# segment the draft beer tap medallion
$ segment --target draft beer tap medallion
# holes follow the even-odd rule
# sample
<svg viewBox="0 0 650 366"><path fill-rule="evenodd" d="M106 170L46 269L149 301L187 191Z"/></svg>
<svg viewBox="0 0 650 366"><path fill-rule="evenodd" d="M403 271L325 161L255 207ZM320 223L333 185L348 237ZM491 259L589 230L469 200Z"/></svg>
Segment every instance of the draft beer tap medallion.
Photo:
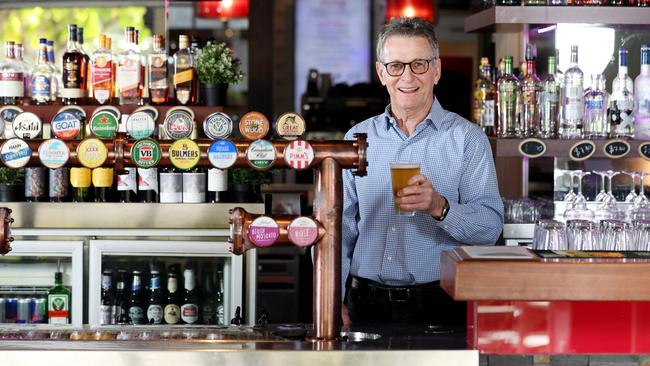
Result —
<svg viewBox="0 0 650 366"><path fill-rule="evenodd" d="M184 110L175 110L174 112L168 113L164 121L163 126L165 132L169 138L176 140L186 138L191 136L193 129L193 119L191 115Z"/></svg>
<svg viewBox="0 0 650 366"><path fill-rule="evenodd" d="M56 169L65 166L69 158L70 151L67 145L61 140L54 138L43 141L38 148L39 158L42 164L46 167L52 169Z"/></svg>
<svg viewBox="0 0 650 366"><path fill-rule="evenodd" d="M265 216L260 216L253 220L249 227L248 235L251 241L258 247L267 247L273 245L279 237L280 231L279 226L276 221L269 217Z"/></svg>
<svg viewBox="0 0 650 366"><path fill-rule="evenodd" d="M227 114L220 112L216 112L207 116L203 122L203 126L204 132L207 137L211 139L227 139L231 135L233 127L233 123L231 119Z"/></svg>
<svg viewBox="0 0 650 366"><path fill-rule="evenodd" d="M314 157L314 151L311 145L307 141L301 140L293 141L286 146L284 152L284 160L291 168L299 170L305 169L309 167L313 161Z"/></svg>
<svg viewBox="0 0 650 366"><path fill-rule="evenodd" d="M277 119L275 124L275 128L277 135L286 140L295 140L301 137L305 133L306 129L306 124L304 119L298 114L294 112L288 112L283 114Z"/></svg>
<svg viewBox="0 0 650 366"><path fill-rule="evenodd" d="M266 140L257 140L250 143L249 147L247 149L246 154L248 161L249 165L254 168L259 170L263 170L268 169L274 164L276 156L276 152L275 148L272 143Z"/></svg>
<svg viewBox="0 0 650 366"><path fill-rule="evenodd" d="M4 131L4 137L6 139L14 137L13 131L11 127L14 120L19 114L24 110L14 105L4 106L4 107L0 108L0 132L3 132ZM3 134L0 133L1 137Z"/></svg>
<svg viewBox="0 0 650 366"><path fill-rule="evenodd" d="M238 153L235 144L230 141L226 140L217 140L211 144L208 150L208 158L211 164L215 167L219 169L227 169L231 167L236 162Z"/></svg>
<svg viewBox="0 0 650 366"><path fill-rule="evenodd" d="M155 121L151 115L152 114L143 111L131 113L127 119L126 124L126 128L127 132L132 138L136 139L140 139L150 137L153 133L155 129Z"/></svg>
<svg viewBox="0 0 650 366"><path fill-rule="evenodd" d="M131 158L136 165L141 168L151 168L156 166L159 162L162 155L162 152L160 147L156 141L148 138L144 138L135 142L132 146L131 151Z"/></svg>
<svg viewBox="0 0 650 366"><path fill-rule="evenodd" d="M199 163L201 152L197 143L189 139L185 138L174 141L169 148L169 159L173 166L181 170L189 170L195 167Z"/></svg>
<svg viewBox="0 0 650 366"><path fill-rule="evenodd" d="M0 156L5 165L10 168L21 168L27 165L31 157L31 149L25 141L19 138L12 138L5 141L0 150Z"/></svg>
<svg viewBox="0 0 650 366"><path fill-rule="evenodd" d="M14 120L12 124L13 131L15 136L25 139L32 139L36 138L41 134L42 128L42 122L40 118L33 113L29 112L24 112L17 115Z"/></svg>
<svg viewBox="0 0 650 366"><path fill-rule="evenodd" d="M240 120L239 126L240 132L245 139L251 140L255 140L264 138L268 134L269 130L269 121L263 114L259 112L251 111L242 116Z"/></svg>
<svg viewBox="0 0 650 366"><path fill-rule="evenodd" d="M92 169L96 168L104 164L108 155L108 151L104 143L100 140L96 138L86 138L77 147L77 156L79 163L85 167Z"/></svg>
<svg viewBox="0 0 650 366"><path fill-rule="evenodd" d="M100 111L99 113L95 113L91 118L90 123L90 129L93 134L97 137L101 139L110 139L114 138L118 127L118 120L116 116L112 113L108 111Z"/></svg>
<svg viewBox="0 0 650 366"><path fill-rule="evenodd" d="M58 112L54 117L51 123L51 129L53 134L58 138L64 140L71 140L75 139L80 136L82 120L78 118L75 114L67 112Z"/></svg>
<svg viewBox="0 0 650 366"><path fill-rule="evenodd" d="M289 224L288 229L288 236L290 241L297 246L304 247L312 245L317 240L318 236L318 226L316 222L312 219L308 217L303 216L295 219Z"/></svg>

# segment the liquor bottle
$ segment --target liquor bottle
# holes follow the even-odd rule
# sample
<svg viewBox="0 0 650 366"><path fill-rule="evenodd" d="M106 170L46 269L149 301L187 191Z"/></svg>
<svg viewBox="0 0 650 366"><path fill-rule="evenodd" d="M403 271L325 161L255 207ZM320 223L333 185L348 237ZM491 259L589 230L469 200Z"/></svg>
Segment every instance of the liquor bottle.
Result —
<svg viewBox="0 0 650 366"><path fill-rule="evenodd" d="M92 55L91 81L92 89L92 98L95 103L100 104L111 104L113 96L114 72L112 54L108 47L106 35L102 34L99 39L97 50Z"/></svg>
<svg viewBox="0 0 650 366"><path fill-rule="evenodd" d="M125 167L124 170L125 170L124 174L117 174L117 189L119 193L119 202L138 202L137 185L137 171L135 167Z"/></svg>
<svg viewBox="0 0 650 366"><path fill-rule="evenodd" d="M200 105L204 105L204 92L202 92L202 85L198 79L198 74L195 73L195 78L197 79L193 86L194 87L193 92L195 96L195 103L193 104ZM190 39L190 45L189 50L195 63L197 62L199 55L201 51L198 38L193 35Z"/></svg>
<svg viewBox="0 0 650 366"><path fill-rule="evenodd" d="M548 74L543 77L541 81L540 106L540 129L538 136L542 138L556 138L559 130L560 118L560 94L561 84L556 80L557 65L555 56L548 56Z"/></svg>
<svg viewBox="0 0 650 366"><path fill-rule="evenodd" d="M167 54L165 50L165 38L161 35L153 35L153 52L148 56L149 76L149 93L150 103L154 105L162 105L167 103L167 96L169 91L168 78L168 71Z"/></svg>
<svg viewBox="0 0 650 366"><path fill-rule="evenodd" d="M526 74L521 82L522 106L521 121L522 135L526 137L536 136L540 130L539 103L539 95L541 88L541 83L536 73L536 50L532 44L528 44L526 50Z"/></svg>
<svg viewBox="0 0 650 366"><path fill-rule="evenodd" d="M158 192L159 188L158 183L158 168L137 168L138 176L138 193L140 202L151 203L158 202Z"/></svg>
<svg viewBox="0 0 650 366"><path fill-rule="evenodd" d="M552 6L566 6L567 4L567 0L548 0L547 5Z"/></svg>
<svg viewBox="0 0 650 366"><path fill-rule="evenodd" d="M163 312L164 320L166 324L178 324L180 321L180 316L181 312L179 304L178 295L178 282L177 277L175 273L170 271L168 275L167 288L167 294L166 298Z"/></svg>
<svg viewBox="0 0 650 366"><path fill-rule="evenodd" d="M53 41L47 40L47 53L48 63L52 71L53 78L51 82L52 94L53 98L51 102L56 103L60 93L62 86L62 73L60 69L56 65L55 58Z"/></svg>
<svg viewBox="0 0 650 366"><path fill-rule="evenodd" d="M179 35L179 49L174 55L174 74L173 76L175 92L175 101L180 104L185 105L193 105L196 101L196 96L194 93L197 81L196 72L194 64L194 60L189 48L189 38L185 35Z"/></svg>
<svg viewBox="0 0 650 366"><path fill-rule="evenodd" d="M140 81L141 79L140 88L140 92L141 96L140 100L138 104L141 105L147 104L149 100L148 83L148 75L146 71L147 59L142 49L139 41L140 39L140 34L138 29L135 29L135 42L134 47L136 51L140 57Z"/></svg>
<svg viewBox="0 0 650 366"><path fill-rule="evenodd" d="M578 64L578 46L571 46L571 59L570 68L566 70L564 84L563 114L562 123L562 134L561 138L567 139L580 138L583 132L584 95L583 77L583 73Z"/></svg>
<svg viewBox="0 0 650 366"><path fill-rule="evenodd" d="M53 93L52 83L55 77L53 72L53 68L49 65L47 55L47 42L45 38L40 38L39 40L38 55L37 62L31 72L31 83L30 87L32 104L39 105L45 105L50 104L55 100L55 96Z"/></svg>
<svg viewBox="0 0 650 366"><path fill-rule="evenodd" d="M634 82L634 93L635 107L634 111L635 139L648 140L650 139L650 44L643 44L641 47L641 60L640 73L636 78Z"/></svg>
<svg viewBox="0 0 650 366"><path fill-rule="evenodd" d="M23 71L24 97L28 101L30 101L31 93L31 74L32 66L25 61L24 56L24 47L21 43L17 43L14 45L16 60L21 66Z"/></svg>
<svg viewBox="0 0 650 366"><path fill-rule="evenodd" d="M63 86L61 94L63 104L81 104L86 96L86 86L87 66L86 55L79 50L77 42L77 28L75 24L70 24L68 29L69 33L67 45L67 49L63 56L63 71L62 76Z"/></svg>
<svg viewBox="0 0 650 366"><path fill-rule="evenodd" d="M92 66L90 62L90 57L84 48L84 31L83 27L77 27L77 44L79 51L83 54L84 60L87 66L85 71L86 71L84 78L85 82L86 96L91 102L93 93L91 76L92 72L91 70Z"/></svg>
<svg viewBox="0 0 650 366"><path fill-rule="evenodd" d="M520 108L520 85L519 81L513 74L513 61L512 56L506 56L504 60L504 75L497 81L498 97L498 114L499 118L498 123L500 137L507 138L519 137L520 133L519 121L518 123Z"/></svg>
<svg viewBox="0 0 650 366"><path fill-rule="evenodd" d="M488 136L495 136L496 134L494 123L495 119L495 101L496 91L495 86L491 79L491 67L487 58L482 56L481 60L480 71L480 75L475 84L473 103L473 114L472 112L473 121L480 127L481 127Z"/></svg>
<svg viewBox="0 0 650 366"><path fill-rule="evenodd" d="M224 201L223 200L222 194L228 190L228 171L216 168L210 168L208 171L208 192L207 201L213 203Z"/></svg>
<svg viewBox="0 0 650 366"><path fill-rule="evenodd" d="M73 202L91 202L92 200L90 189L91 183L91 170L87 168L83 167L73 167L70 171L70 182L73 188L73 196L72 198Z"/></svg>
<svg viewBox="0 0 650 366"><path fill-rule="evenodd" d="M194 270L190 268L184 269L184 288L181 309L181 319L184 324L192 324L197 323L199 314L198 301L198 297L196 293L195 286L196 284L194 274Z"/></svg>
<svg viewBox="0 0 650 366"><path fill-rule="evenodd" d="M224 283L223 272L218 271L217 274L218 279L217 280L218 286L215 292L216 321L216 324L221 325L226 325L225 317L224 298L223 299Z"/></svg>
<svg viewBox="0 0 650 366"><path fill-rule="evenodd" d="M585 94L584 126L586 138L587 137L591 139L598 138L605 138L608 136L609 128L607 110L609 95L605 89L605 78L603 74L591 75L591 90Z"/></svg>
<svg viewBox="0 0 650 366"><path fill-rule="evenodd" d="M135 41L135 28L126 26L125 33L126 49L118 56L117 75L117 87L119 95L119 105L137 105L141 103L142 93L141 60L139 52L136 48Z"/></svg>
<svg viewBox="0 0 650 366"><path fill-rule="evenodd" d="M608 118L610 126L609 131L610 138L632 138L634 135L634 126L632 113L634 108L634 97L633 92L634 88L634 84L632 80L628 75L628 50L624 48L619 48L619 65L618 74L612 83L612 91L609 104Z"/></svg>
<svg viewBox="0 0 650 366"><path fill-rule="evenodd" d="M145 324L144 312L144 308L142 298L142 289L140 271L134 270L132 273L132 284L131 291L129 299L129 311L128 309L129 324L138 325Z"/></svg>
<svg viewBox="0 0 650 366"><path fill-rule="evenodd" d="M528 6L542 6L546 5L547 0L523 0L523 5Z"/></svg>
<svg viewBox="0 0 650 366"><path fill-rule="evenodd" d="M128 314L129 306L126 293L125 278L126 273L123 269L118 271L116 286L115 303L115 311L114 322L111 324L121 324L119 325L127 324L129 320Z"/></svg>
<svg viewBox="0 0 650 366"><path fill-rule="evenodd" d="M100 325L109 325L115 323L115 298L112 283L112 270L105 270L102 275L101 290L100 318Z"/></svg>
<svg viewBox="0 0 650 366"><path fill-rule="evenodd" d="M202 284L203 286L201 308L201 324L212 325L216 324L216 298L215 294L213 273L210 265L203 266L202 277Z"/></svg>
<svg viewBox="0 0 650 366"><path fill-rule="evenodd" d="M521 4L521 0L497 0L497 5L515 6Z"/></svg>
<svg viewBox="0 0 650 366"><path fill-rule="evenodd" d="M150 291L148 304L147 311L147 324L162 324L163 315L162 300L162 295L160 285L160 281L159 272L156 270L151 270L150 287Z"/></svg>
<svg viewBox="0 0 650 366"><path fill-rule="evenodd" d="M16 60L14 42L8 40L5 44L5 60L0 65L0 103L6 105L19 105L23 103L24 93L24 73L21 65Z"/></svg>
<svg viewBox="0 0 650 366"><path fill-rule="evenodd" d="M54 286L48 290L48 324L69 324L71 317L70 311L71 297L71 293L69 289L63 286L63 279L62 272L57 271L55 274L55 279Z"/></svg>

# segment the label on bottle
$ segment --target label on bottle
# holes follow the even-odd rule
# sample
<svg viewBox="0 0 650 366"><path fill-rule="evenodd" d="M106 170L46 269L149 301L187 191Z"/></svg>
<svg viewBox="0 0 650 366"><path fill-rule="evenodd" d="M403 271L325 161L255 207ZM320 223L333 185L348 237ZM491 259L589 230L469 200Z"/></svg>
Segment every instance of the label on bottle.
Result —
<svg viewBox="0 0 650 366"><path fill-rule="evenodd" d="M143 111L133 113L127 118L126 125L127 132L132 138L139 139L148 137L153 134L155 127L155 122L151 115Z"/></svg>
<svg viewBox="0 0 650 366"><path fill-rule="evenodd" d="M280 233L279 226L276 221L269 217L265 216L259 216L250 224L248 236L253 243L259 247L267 247L273 245L278 238Z"/></svg>
<svg viewBox="0 0 650 366"><path fill-rule="evenodd" d="M130 191L137 192L137 186L136 182L137 178L136 168L132 167L125 167L126 174L119 174L117 177L117 191Z"/></svg>
<svg viewBox="0 0 650 366"><path fill-rule="evenodd" d="M64 55L62 75L63 87L63 92L68 91L72 95L61 95L67 97L83 97L83 83L81 72L80 65L76 58L66 54Z"/></svg>
<svg viewBox="0 0 650 366"><path fill-rule="evenodd" d="M250 143L249 147L247 148L246 155L250 166L257 169L261 170L270 168L274 164L276 156L276 152L275 148L269 141L263 140L257 140Z"/></svg>
<svg viewBox="0 0 650 366"><path fill-rule="evenodd" d="M141 168L148 168L155 167L158 163L162 155L161 149L157 142L151 139L142 139L137 141L132 145L131 152L131 158L136 165Z"/></svg>
<svg viewBox="0 0 650 366"><path fill-rule="evenodd" d="M0 97L24 97L24 74L21 72L17 72L5 71L0 74Z"/></svg>
<svg viewBox="0 0 650 366"><path fill-rule="evenodd" d="M173 79L174 85L178 85L187 82L192 81L194 77L194 70L192 69L188 69L175 73Z"/></svg>
<svg viewBox="0 0 650 366"><path fill-rule="evenodd" d="M604 101L602 100L596 100L590 99L585 101L585 108L592 111L597 110L604 110L605 106L604 105Z"/></svg>
<svg viewBox="0 0 650 366"><path fill-rule="evenodd" d="M482 117L483 123L483 127L494 127L495 125L495 101L493 100L484 100L483 103L483 112Z"/></svg>
<svg viewBox="0 0 650 366"><path fill-rule="evenodd" d="M152 191L158 192L158 172L157 168L147 168L149 169L137 168L138 176L138 190L141 191L154 190Z"/></svg>
<svg viewBox="0 0 650 366"><path fill-rule="evenodd" d="M207 116L203 123L203 128L205 133L208 138L213 139L226 139L231 135L233 127L233 122L227 114L220 112L216 112Z"/></svg>
<svg viewBox="0 0 650 366"><path fill-rule="evenodd" d="M174 173L160 172L160 194L159 198L161 203L178 203L182 202L182 185L183 181L182 177L182 173Z"/></svg>
<svg viewBox="0 0 650 366"><path fill-rule="evenodd" d="M81 126L81 120L76 116L72 113L68 112L61 112L56 114L51 123L52 133L58 138L65 140L69 140L77 138L80 134Z"/></svg>
<svg viewBox="0 0 650 366"><path fill-rule="evenodd" d="M183 304L181 307L181 318L185 323L190 324L196 323L198 320L198 306L195 304Z"/></svg>
<svg viewBox="0 0 650 366"><path fill-rule="evenodd" d="M299 170L305 169L309 167L312 162L314 158L314 151L311 145L307 141L301 140L293 141L285 147L284 154L284 158L286 162L291 168Z"/></svg>
<svg viewBox="0 0 650 366"><path fill-rule="evenodd" d="M40 102L49 102L51 99L51 79L44 75L33 75L31 79L31 85L30 87L31 91L32 99L36 100Z"/></svg>
<svg viewBox="0 0 650 366"><path fill-rule="evenodd" d="M49 172L49 198L59 198L66 197L68 193L68 185L69 179L68 168L62 167L64 168L51 169Z"/></svg>
<svg viewBox="0 0 650 366"><path fill-rule="evenodd" d="M90 121L90 129L94 135L101 139L110 139L114 138L116 132L118 127L118 121L116 117L113 113L107 112L102 111L93 115Z"/></svg>
<svg viewBox="0 0 650 366"><path fill-rule="evenodd" d="M117 85L121 96L137 96L139 93L139 87L141 82L140 77L140 64L137 60L127 59L124 64L119 65L117 69Z"/></svg>
<svg viewBox="0 0 650 366"><path fill-rule="evenodd" d="M179 139L172 143L169 149L169 159L173 166L182 170L189 170L196 166L200 159L200 149L197 143L192 140L184 138L185 139Z"/></svg>
<svg viewBox="0 0 650 366"><path fill-rule="evenodd" d="M168 137L172 139L180 139L189 137L192 133L193 129L193 118L189 113L182 110L175 110L167 115L163 123L163 127Z"/></svg>
<svg viewBox="0 0 650 366"><path fill-rule="evenodd" d="M212 168L208 170L208 190L214 192L222 192L228 190L228 174L226 170L216 168Z"/></svg>
<svg viewBox="0 0 650 366"><path fill-rule="evenodd" d="M290 241L294 244L301 247L305 247L313 244L317 240L318 234L318 227L316 222L312 219L308 217L298 217L291 222L288 227L288 236Z"/></svg>
<svg viewBox="0 0 650 366"><path fill-rule="evenodd" d="M205 202L206 186L206 173L183 172L183 203L201 203Z"/></svg>
<svg viewBox="0 0 650 366"><path fill-rule="evenodd" d="M202 314L203 324L208 324L210 325L215 324L215 310L210 302L207 302L210 300L205 300L202 306L201 312Z"/></svg>
<svg viewBox="0 0 650 366"><path fill-rule="evenodd" d="M164 320L166 324L177 324L180 320L180 312L181 310L179 306L175 304L167 304L164 308Z"/></svg>
<svg viewBox="0 0 650 366"><path fill-rule="evenodd" d="M286 140L295 140L304 134L306 128L306 124L303 118L298 114L294 112L285 113L278 118L275 125L276 133L282 138Z"/></svg>
<svg viewBox="0 0 650 366"><path fill-rule="evenodd" d="M112 324L112 315L113 307L109 305L100 305L100 324L103 325L108 325Z"/></svg>
<svg viewBox="0 0 650 366"><path fill-rule="evenodd" d="M48 324L68 324L69 322L70 311L69 296L66 294L48 294Z"/></svg>
<svg viewBox="0 0 650 366"><path fill-rule="evenodd" d="M217 304L217 324L222 325L226 324L225 323L225 312L223 304Z"/></svg>
<svg viewBox="0 0 650 366"><path fill-rule="evenodd" d="M163 315L163 309L161 305L157 304L152 304L148 306L147 313L148 324L160 324L162 323Z"/></svg>
<svg viewBox="0 0 650 366"><path fill-rule="evenodd" d="M90 169L86 168L74 167L70 169L70 181L72 186L76 188L81 188L90 187L91 183L91 173Z"/></svg>
<svg viewBox="0 0 650 366"><path fill-rule="evenodd" d="M93 186L98 187L111 187L113 183L113 168L96 168L92 170L92 182Z"/></svg>
<svg viewBox="0 0 650 366"><path fill-rule="evenodd" d="M46 182L45 173L46 172L45 168L37 167L30 167L25 169L25 185L24 189L25 197L30 198L36 198L45 197L45 186Z"/></svg>
<svg viewBox="0 0 650 366"><path fill-rule="evenodd" d="M103 165L107 158L108 151L105 145L101 140L94 138L86 138L77 147L77 156L79 163L85 167L93 169Z"/></svg>
<svg viewBox="0 0 650 366"><path fill-rule="evenodd" d="M29 112L24 112L16 116L12 124L12 126L15 136L20 137L26 139L31 139L36 138L40 135L42 128L42 123L39 117L33 113Z"/></svg>
<svg viewBox="0 0 650 366"><path fill-rule="evenodd" d="M167 66L166 55L150 55L149 80L149 89L168 89Z"/></svg>
<svg viewBox="0 0 650 366"><path fill-rule="evenodd" d="M98 55L95 59L92 69L92 78L93 90L109 90L102 88L103 84L108 83L108 85L111 85L113 77L113 63L107 56L103 55Z"/></svg>
<svg viewBox="0 0 650 366"><path fill-rule="evenodd" d="M269 130L269 124L268 120L262 113L251 111L242 116L240 120L239 127L241 133L246 139L253 140L264 138L267 134Z"/></svg>
<svg viewBox="0 0 650 366"><path fill-rule="evenodd" d="M567 86L565 91L565 95L567 102L564 107L565 113L565 119L570 121L581 120L583 116L584 109L582 96L583 90L582 85L578 86Z"/></svg>
<svg viewBox="0 0 650 366"><path fill-rule="evenodd" d="M211 164L215 167L221 169L226 169L232 166L236 162L237 158L237 149L234 143L226 140L218 140L211 144L208 150L208 158Z"/></svg>
<svg viewBox="0 0 650 366"><path fill-rule="evenodd" d="M26 142L21 139L17 138L11 138L13 139L6 140L0 149L0 156L7 167L12 168L21 168L25 166L29 161L31 157L31 150Z"/></svg>
<svg viewBox="0 0 650 366"><path fill-rule="evenodd" d="M141 306L130 306L128 312L129 317L130 321L130 325L131 324L137 325L144 324L144 312Z"/></svg>
<svg viewBox="0 0 650 366"><path fill-rule="evenodd" d="M55 138L44 140L38 148L40 162L45 166L51 169L63 167L68 161L70 152L68 146L61 140Z"/></svg>

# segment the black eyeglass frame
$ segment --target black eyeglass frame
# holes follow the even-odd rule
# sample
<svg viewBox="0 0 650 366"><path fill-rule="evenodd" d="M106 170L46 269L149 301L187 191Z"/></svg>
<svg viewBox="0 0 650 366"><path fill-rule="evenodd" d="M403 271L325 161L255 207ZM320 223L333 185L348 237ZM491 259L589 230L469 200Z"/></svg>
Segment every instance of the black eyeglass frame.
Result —
<svg viewBox="0 0 650 366"><path fill-rule="evenodd" d="M416 75L420 75L424 74L429 71L430 65L431 62L437 60L437 58L433 58L429 59L415 59L410 62L404 62L394 61L385 63L381 63L384 67L389 76L396 77L402 76L408 65L412 73ZM415 62L419 62L420 61L426 61L426 69L422 72L419 73L414 71L411 64ZM398 74L391 74L387 67L391 64L400 64L403 66L402 71Z"/></svg>

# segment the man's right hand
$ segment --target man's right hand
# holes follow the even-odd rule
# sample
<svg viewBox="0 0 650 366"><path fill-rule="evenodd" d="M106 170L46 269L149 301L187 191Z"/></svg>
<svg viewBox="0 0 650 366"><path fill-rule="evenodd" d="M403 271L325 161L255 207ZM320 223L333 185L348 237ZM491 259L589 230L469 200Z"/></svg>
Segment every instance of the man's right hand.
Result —
<svg viewBox="0 0 650 366"><path fill-rule="evenodd" d="M342 304L341 314L343 325L344 326L348 326L352 324L352 323L349 316L348 307L344 304Z"/></svg>

